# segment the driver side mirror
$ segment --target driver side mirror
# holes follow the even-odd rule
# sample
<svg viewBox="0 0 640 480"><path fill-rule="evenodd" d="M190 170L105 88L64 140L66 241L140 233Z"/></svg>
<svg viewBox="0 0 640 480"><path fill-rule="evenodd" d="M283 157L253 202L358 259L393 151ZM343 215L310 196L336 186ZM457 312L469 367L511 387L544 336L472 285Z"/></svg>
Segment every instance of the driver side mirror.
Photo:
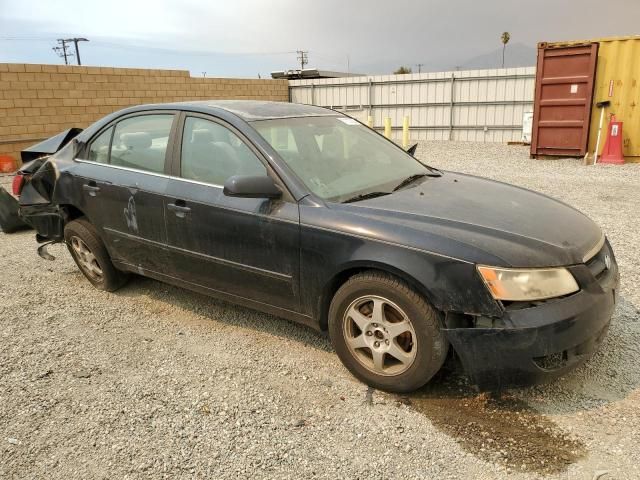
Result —
<svg viewBox="0 0 640 480"><path fill-rule="evenodd" d="M237 175L228 178L225 182L223 191L224 195L232 197L249 198L264 198L274 199L282 197L282 192L271 177L267 176L241 176Z"/></svg>

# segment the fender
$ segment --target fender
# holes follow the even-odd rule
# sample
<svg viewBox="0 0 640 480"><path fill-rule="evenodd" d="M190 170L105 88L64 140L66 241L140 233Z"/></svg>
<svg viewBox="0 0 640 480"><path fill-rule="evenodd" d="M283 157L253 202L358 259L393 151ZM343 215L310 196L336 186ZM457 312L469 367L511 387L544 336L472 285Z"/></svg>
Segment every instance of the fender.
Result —
<svg viewBox="0 0 640 480"><path fill-rule="evenodd" d="M458 312L476 315L501 316L504 310L490 295L476 271L475 264L433 253L391 244L346 233L338 236L336 231L328 231L303 224L301 235L302 258L306 260L301 266L301 300L303 311L314 316L321 326L326 320L326 307L339 283L352 273L369 268L376 268L393 274L405 280L425 296L436 309L442 312Z"/></svg>

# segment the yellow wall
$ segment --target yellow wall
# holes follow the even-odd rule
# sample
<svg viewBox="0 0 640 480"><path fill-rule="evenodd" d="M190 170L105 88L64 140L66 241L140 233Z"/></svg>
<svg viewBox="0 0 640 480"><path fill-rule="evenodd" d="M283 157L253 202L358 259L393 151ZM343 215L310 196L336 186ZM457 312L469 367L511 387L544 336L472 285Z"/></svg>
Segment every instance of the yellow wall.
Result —
<svg viewBox="0 0 640 480"><path fill-rule="evenodd" d="M627 161L640 162L640 36L631 38L598 40L599 48L589 141L589 151L593 152L595 148L601 110L596 107L597 102L609 100L612 104L605 111L605 118L600 149L603 148L610 113L615 113L618 120L623 122L623 152ZM613 96L609 97L610 82L613 81Z"/></svg>

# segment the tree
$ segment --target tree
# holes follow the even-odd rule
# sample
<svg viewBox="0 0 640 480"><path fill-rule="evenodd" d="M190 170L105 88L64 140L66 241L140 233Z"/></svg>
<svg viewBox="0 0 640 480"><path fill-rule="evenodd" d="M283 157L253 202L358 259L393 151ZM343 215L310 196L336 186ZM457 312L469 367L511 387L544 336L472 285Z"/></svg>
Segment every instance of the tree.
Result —
<svg viewBox="0 0 640 480"><path fill-rule="evenodd" d="M510 41L510 33L505 31L501 35L501 41L503 45L502 58L502 68L504 68L505 64L505 51L507 43Z"/></svg>
<svg viewBox="0 0 640 480"><path fill-rule="evenodd" d="M394 70L394 74L408 74L412 73L412 69L408 67L402 66L395 71Z"/></svg>

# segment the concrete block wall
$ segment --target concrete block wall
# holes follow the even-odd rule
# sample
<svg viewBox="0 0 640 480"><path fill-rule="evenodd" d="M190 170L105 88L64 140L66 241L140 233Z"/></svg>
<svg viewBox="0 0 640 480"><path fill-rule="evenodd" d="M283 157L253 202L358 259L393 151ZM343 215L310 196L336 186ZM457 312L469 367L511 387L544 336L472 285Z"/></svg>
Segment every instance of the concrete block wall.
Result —
<svg viewBox="0 0 640 480"><path fill-rule="evenodd" d="M188 71L28 64L0 64L0 155L10 155L19 161L21 150L71 127L85 127L107 114L125 107L140 104L206 99L252 99L288 101L288 80L235 79L191 77Z"/></svg>

